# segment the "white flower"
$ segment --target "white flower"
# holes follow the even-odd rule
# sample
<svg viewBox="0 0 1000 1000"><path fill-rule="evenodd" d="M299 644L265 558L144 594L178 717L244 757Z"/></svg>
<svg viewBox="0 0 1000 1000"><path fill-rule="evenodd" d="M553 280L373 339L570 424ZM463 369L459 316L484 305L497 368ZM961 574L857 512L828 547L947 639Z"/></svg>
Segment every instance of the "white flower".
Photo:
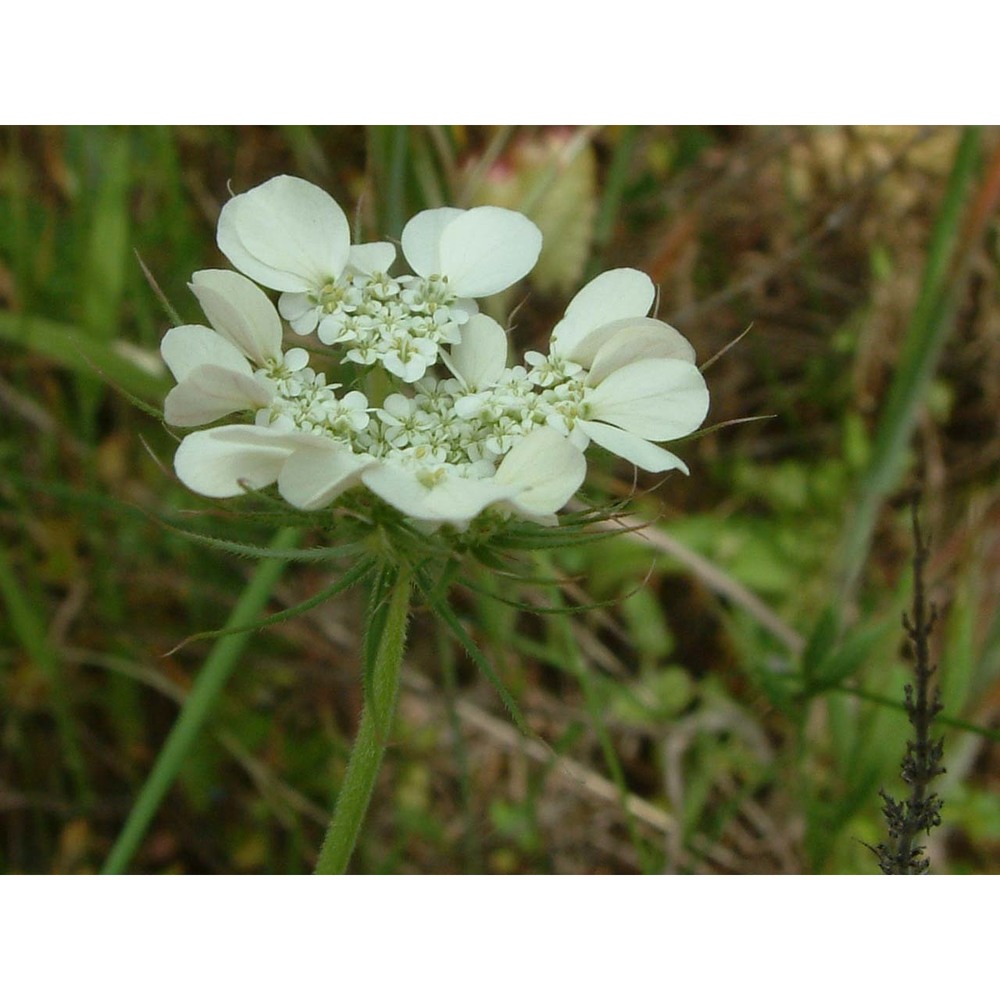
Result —
<svg viewBox="0 0 1000 1000"><path fill-rule="evenodd" d="M301 179L281 175L229 200L221 211L217 232L219 248L239 270L267 287L286 292L309 292L340 276L346 266L350 247L350 232L346 216L334 200L319 188Z"/></svg>
<svg viewBox="0 0 1000 1000"><path fill-rule="evenodd" d="M364 471L376 464L377 460L371 456L354 454L349 447L328 437L308 434L298 435L295 449L283 464L277 478L278 490L282 497L294 506L306 510L315 510L326 506L344 492L359 484Z"/></svg>
<svg viewBox="0 0 1000 1000"><path fill-rule="evenodd" d="M542 426L532 431L513 445L497 469L494 481L500 484L520 487L520 491L504 504L525 518L545 524L556 524L555 513L565 505L581 486L586 474L586 460L581 451L554 429Z"/></svg>
<svg viewBox="0 0 1000 1000"><path fill-rule="evenodd" d="M180 480L193 491L212 498L226 498L240 495L247 489L261 489L276 482L282 467L297 445L299 433L284 433L264 427L245 425L228 425L191 433L182 440L175 456L174 466Z"/></svg>
<svg viewBox="0 0 1000 1000"><path fill-rule="evenodd" d="M494 475L475 476L474 465L457 466L443 461L425 445L379 462L361 471L361 481L373 492L427 529L446 523L464 531L473 518L491 506L544 524L555 523L554 515L582 485L587 464L582 453L557 432L542 426L516 442L501 462Z"/></svg>
<svg viewBox="0 0 1000 1000"><path fill-rule="evenodd" d="M351 247L347 217L333 198L314 185L299 178L281 175L229 200L221 211L216 235L219 247L236 268L264 286L285 293L278 302L281 313L299 334L311 333L325 312L330 312L344 296L350 296L351 275L385 272L394 261L395 251L390 243L375 243Z"/></svg>
<svg viewBox="0 0 1000 1000"><path fill-rule="evenodd" d="M195 426L213 421L238 411L268 406L276 393L273 382L255 376L252 365L275 372L303 367L309 358L301 349L281 354L281 321L265 294L247 278L229 271L201 271L194 275L191 286L214 329L199 325L188 325L169 329L161 344L161 354L178 383L166 397L164 409L166 422L176 426Z"/></svg>
<svg viewBox="0 0 1000 1000"><path fill-rule="evenodd" d="M480 314L471 318L463 329L461 342L455 345L444 359L448 367L460 380L466 389L476 392L496 385L506 369L507 353L507 336L502 327L488 316Z"/></svg>
<svg viewBox="0 0 1000 1000"><path fill-rule="evenodd" d="M694 431L706 417L709 400L707 387L695 364L695 350L679 332L663 322L645 317L656 294L649 276L633 269L624 268L603 273L589 283L571 301L552 336L552 358L549 364L537 358L532 362L546 382L565 377L554 396L560 398L549 421L579 441L581 435L652 473L676 468L688 472L681 459L651 442L675 440Z"/></svg>
<svg viewBox="0 0 1000 1000"><path fill-rule="evenodd" d="M552 333L552 354L588 366L581 358L578 346L588 335L616 321L647 316L655 298L655 287L647 274L631 268L621 268L605 272L594 278L577 293L567 306L562 320L557 324Z"/></svg>
<svg viewBox="0 0 1000 1000"><path fill-rule="evenodd" d="M477 314L469 319L462 331L462 340L447 353L442 353L442 360L459 381L465 393L454 401L455 412L464 419L476 416L488 402L491 395L489 390L496 386L506 370L507 352L507 336L502 327L488 316Z"/></svg>
<svg viewBox="0 0 1000 1000"><path fill-rule="evenodd" d="M446 523L462 531L487 508L548 524L585 479L585 449L592 441L652 472L685 466L656 443L682 437L701 425L709 400L691 345L673 328L647 316L656 294L649 276L625 267L597 276L574 297L553 333L549 356L529 351L525 366L507 367L507 334L497 322L480 313L475 298L500 292L524 276L538 258L542 234L524 215L501 208L435 209L419 213L403 228L402 247L415 274L388 277L395 250L383 242L351 247L346 217L331 197L305 181L283 175L230 200L219 217L219 245L239 271L198 271L191 285L211 325L168 330L160 350L178 382L165 401L167 421L184 427L211 422L238 411L253 411L253 425L215 427L190 434L178 449L175 465L182 482L206 496L222 498L273 485L290 504L304 510L322 509L346 491L361 485L427 531ZM282 316L301 334L315 332L324 345L341 345L343 361L379 366L374 407L357 389L338 397L339 383L309 367L309 354L300 348L282 351ZM277 310L250 278L282 293ZM443 379L429 372L440 358L451 374Z"/></svg>
<svg viewBox="0 0 1000 1000"><path fill-rule="evenodd" d="M664 472L674 468L687 472L687 466L675 455L651 442L676 440L699 428L708 412L709 396L703 377L694 364L675 358L651 358L611 368L607 365L598 369L605 377L595 377L592 369L585 382L577 426L591 440L649 472ZM595 366L604 359L599 351Z"/></svg>
<svg viewBox="0 0 1000 1000"><path fill-rule="evenodd" d="M459 298L476 298L493 294L507 288L528 273L537 261L542 242L541 231L521 213L497 207L483 206L467 210L448 208L431 209L418 213L403 229L401 242L407 261L417 274L425 279L442 278L446 280L448 291Z"/></svg>
<svg viewBox="0 0 1000 1000"><path fill-rule="evenodd" d="M404 330L399 330L384 340L380 347L379 359L385 369L405 382L412 383L423 378L428 368L438 360L438 344L428 337L414 336Z"/></svg>
<svg viewBox="0 0 1000 1000"><path fill-rule="evenodd" d="M181 443L175 456L175 471L182 482L197 493L214 498L229 498L278 483L279 492L287 502L301 509L314 510L327 505L340 494L359 483L361 471L375 463L374 458L354 454L348 446L329 437L298 431L284 431L262 426L229 425L190 433Z"/></svg>
<svg viewBox="0 0 1000 1000"><path fill-rule="evenodd" d="M469 478L461 474L461 467L442 462L434 462L431 450L424 446L410 455L386 458L362 473L362 481L374 493L407 516L429 527L447 523L463 531L475 516L492 504L511 499L524 490L517 484L504 485L491 478Z"/></svg>

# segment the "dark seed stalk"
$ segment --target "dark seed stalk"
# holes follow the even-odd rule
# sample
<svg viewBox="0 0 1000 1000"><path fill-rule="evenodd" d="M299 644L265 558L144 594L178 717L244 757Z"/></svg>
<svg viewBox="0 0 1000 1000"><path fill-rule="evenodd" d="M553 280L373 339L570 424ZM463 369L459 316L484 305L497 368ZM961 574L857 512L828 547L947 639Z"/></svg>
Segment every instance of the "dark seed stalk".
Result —
<svg viewBox="0 0 1000 1000"><path fill-rule="evenodd" d="M883 811L888 827L888 840L874 849L883 874L924 874L930 863L923 855L924 847L917 839L940 824L942 799L928 789L932 780L942 773L943 739L932 739L930 733L932 724L942 708L939 686L930 687L936 668L930 661L929 638L937 619L937 609L927 602L924 576L929 550L921 532L918 511L918 495L914 494L911 504L914 551L913 559L914 587L911 614L903 613L903 626L913 650L915 663L914 683L905 686L905 706L915 737L908 742L901 773L911 792L904 802L895 800L882 789Z"/></svg>

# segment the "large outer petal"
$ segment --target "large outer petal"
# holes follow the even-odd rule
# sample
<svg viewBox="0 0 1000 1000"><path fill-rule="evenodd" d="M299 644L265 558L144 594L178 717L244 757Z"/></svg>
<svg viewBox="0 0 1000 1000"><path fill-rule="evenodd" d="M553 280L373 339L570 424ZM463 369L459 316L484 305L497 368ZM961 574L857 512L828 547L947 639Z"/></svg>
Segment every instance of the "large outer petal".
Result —
<svg viewBox="0 0 1000 1000"><path fill-rule="evenodd" d="M175 379L180 382L195 369L204 365L212 365L240 372L250 378L252 370L246 358L229 340L210 328L198 325L186 325L168 330L161 343L160 352Z"/></svg>
<svg viewBox="0 0 1000 1000"><path fill-rule="evenodd" d="M196 431L183 439L175 456L174 465L179 479L193 491L209 497L220 498L236 496L245 492L244 484L251 489L260 489L275 482L285 461L295 448L295 436L273 431L268 428L245 425L234 425Z"/></svg>
<svg viewBox="0 0 1000 1000"><path fill-rule="evenodd" d="M491 206L483 206L468 210L445 227L441 236L440 251L440 270L448 279L449 285L459 296L477 298L502 291L526 275L536 264L542 245L542 235L537 226L518 212Z"/></svg>
<svg viewBox="0 0 1000 1000"><path fill-rule="evenodd" d="M655 286L647 275L635 269L621 268L604 272L593 279L578 292L567 306L564 317L555 327L552 334L552 351L571 360L577 360L575 353L577 346L587 334L615 321L645 317L652 305L655 297Z"/></svg>
<svg viewBox="0 0 1000 1000"><path fill-rule="evenodd" d="M675 359L654 359L632 364L611 373L597 386L586 391L587 418L615 425L640 437L655 441L670 440L685 436L700 426L708 410L709 396L703 377L694 365Z"/></svg>
<svg viewBox="0 0 1000 1000"><path fill-rule="evenodd" d="M164 403L164 420L173 426L188 427L210 423L232 413L267 406L273 397L273 391L248 374L209 364L194 369L168 393Z"/></svg>
<svg viewBox="0 0 1000 1000"><path fill-rule="evenodd" d="M676 469L688 474L688 468L684 462L674 454L651 442L629 432L613 426L594 421L579 421L578 425L590 436L592 441L609 451L652 473L660 473Z"/></svg>
<svg viewBox="0 0 1000 1000"><path fill-rule="evenodd" d="M465 213L460 209L447 207L421 211L409 221L404 228L401 237L401 245L407 261L416 274L425 277L442 273L440 252L442 233L447 226Z"/></svg>
<svg viewBox="0 0 1000 1000"><path fill-rule="evenodd" d="M285 500L300 509L315 510L326 506L342 493L361 482L361 473L376 462L374 458L353 454L346 445L326 438L311 435L287 459L278 476L278 490Z"/></svg>
<svg viewBox="0 0 1000 1000"><path fill-rule="evenodd" d="M508 347L506 333L498 323L484 314L477 314L469 319L461 328L461 341L451 349L449 358L451 370L461 378L470 390L477 391L495 385L506 368Z"/></svg>
<svg viewBox="0 0 1000 1000"><path fill-rule="evenodd" d="M385 461L362 472L362 480L368 488L404 514L422 521L464 524L491 504L512 498L519 491L519 487L498 484L492 479L477 480L462 478L446 472L434 486L428 486L419 478L420 469L397 462Z"/></svg>
<svg viewBox="0 0 1000 1000"><path fill-rule="evenodd" d="M578 449L554 429L542 426L533 431L515 443L497 468L494 481L499 484L517 487L520 491L509 503L513 508L530 517L547 517L562 508L581 486L586 474L586 459Z"/></svg>
<svg viewBox="0 0 1000 1000"><path fill-rule="evenodd" d="M218 222L217 239L219 247L236 268L267 287L281 291L300 292L318 288L341 274L348 259L350 240L349 224L341 208L326 192L302 179L281 175L231 199L223 208Z"/></svg>
<svg viewBox="0 0 1000 1000"><path fill-rule="evenodd" d="M677 330L663 322L649 318L638 318L609 324L590 334L578 345L573 359L590 370L587 380L588 385L597 385L612 372L635 362L660 358L673 358L693 364L695 360L695 349Z"/></svg>
<svg viewBox="0 0 1000 1000"><path fill-rule="evenodd" d="M242 351L245 356L260 366L267 360L281 358L282 327L280 317L267 295L250 280L237 272L225 270L205 270L194 273L190 286L213 327Z"/></svg>

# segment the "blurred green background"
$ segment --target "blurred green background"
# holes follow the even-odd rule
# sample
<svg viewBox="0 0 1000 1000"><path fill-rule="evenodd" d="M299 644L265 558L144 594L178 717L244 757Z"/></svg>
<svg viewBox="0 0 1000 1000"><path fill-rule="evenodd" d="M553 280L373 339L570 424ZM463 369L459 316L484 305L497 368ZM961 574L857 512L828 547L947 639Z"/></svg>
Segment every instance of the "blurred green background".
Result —
<svg viewBox="0 0 1000 1000"><path fill-rule="evenodd" d="M752 417L677 447L693 473L659 481L593 450L586 500L625 499L650 530L556 553L562 588L508 584L509 605L485 597L474 583L454 591L454 606L520 704L534 737L519 734L491 688L425 612L414 616L400 717L352 870L360 872L621 872L852 873L878 870L868 846L885 837L879 789L902 795L899 769L909 730L901 702L912 665L899 620L913 592L907 491L919 483L932 553L926 582L941 616L933 638L945 708L935 732L945 737L944 824L927 839L932 872L991 872L1000 869L1000 494L999 133L961 128L591 127L44 127L0 129L0 871L81 873L99 870L212 643L181 639L223 625L253 570L162 523L264 545L274 529L191 495L172 476L173 435L155 416L170 383L156 348L171 319L159 294L188 323L202 320L186 285L193 270L227 265L214 244L215 219L226 198L282 172L318 183L344 206L360 239L397 238L406 219L428 205L501 204L527 212L545 233L544 255L529 280L490 307L501 318L515 311L515 352L543 348L570 295L602 268L632 266L649 272L660 288L658 314L692 340L702 363L751 330L708 369L712 426ZM360 710L356 594L249 638L237 671L132 864L132 872L291 873L311 871ZM336 578L336 566L291 567L271 593L268 614L301 602ZM530 614L555 600L593 606L572 617Z"/></svg>

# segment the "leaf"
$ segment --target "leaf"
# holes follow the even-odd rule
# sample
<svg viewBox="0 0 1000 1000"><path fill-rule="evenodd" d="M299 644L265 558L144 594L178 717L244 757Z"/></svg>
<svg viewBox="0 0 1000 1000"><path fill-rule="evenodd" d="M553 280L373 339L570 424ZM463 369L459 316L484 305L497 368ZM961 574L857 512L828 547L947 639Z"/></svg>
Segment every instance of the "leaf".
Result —
<svg viewBox="0 0 1000 1000"><path fill-rule="evenodd" d="M836 641L838 625L838 616L832 607L828 606L823 611L807 640L801 659L801 668L807 688L818 672L823 661L829 656Z"/></svg>
<svg viewBox="0 0 1000 1000"><path fill-rule="evenodd" d="M446 599L440 595L422 573L418 573L416 577L417 583L428 604L452 635L456 638L496 691L518 729L525 736L533 736L513 698L475 642L466 630L448 604Z"/></svg>
<svg viewBox="0 0 1000 1000"><path fill-rule="evenodd" d="M97 342L89 338L77 327L31 316L0 311L0 340L48 358L72 371L108 382L141 399L160 402L170 387L165 375L155 374L138 364L114 342Z"/></svg>
<svg viewBox="0 0 1000 1000"><path fill-rule="evenodd" d="M186 638L165 655L170 655L192 642L203 639L214 639L254 631L259 631L271 625L281 623L306 612L354 585L370 572L376 562L370 558L358 563L335 583L312 597L293 607L241 626L197 633Z"/></svg>
<svg viewBox="0 0 1000 1000"><path fill-rule="evenodd" d="M835 687L855 674L865 662L872 650L896 624L888 620L863 629L857 630L846 637L834 652L819 664L810 686L810 691L824 691Z"/></svg>

